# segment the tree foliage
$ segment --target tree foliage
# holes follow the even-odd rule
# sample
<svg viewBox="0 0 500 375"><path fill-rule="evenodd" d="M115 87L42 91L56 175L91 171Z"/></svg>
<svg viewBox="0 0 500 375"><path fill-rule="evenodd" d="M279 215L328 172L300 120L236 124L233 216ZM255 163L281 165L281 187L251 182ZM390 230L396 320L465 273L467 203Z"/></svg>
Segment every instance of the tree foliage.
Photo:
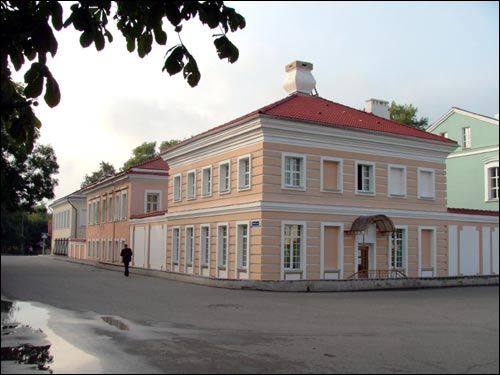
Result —
<svg viewBox="0 0 500 375"><path fill-rule="evenodd" d="M84 180L81 184L82 188L98 181L108 176L113 176L116 172L116 171L113 165L109 163L102 161L101 161L99 165L99 169L98 170L93 172L89 175L87 174L85 175Z"/></svg>
<svg viewBox="0 0 500 375"><path fill-rule="evenodd" d="M410 104L398 105L393 101L389 109L391 119L400 123L406 124L417 128L423 130L428 126L428 118L421 117L420 119L417 119L418 108Z"/></svg>
<svg viewBox="0 0 500 375"><path fill-rule="evenodd" d="M120 170L125 170L135 165L158 156L158 154L155 149L156 149L156 141L151 142L145 142L140 145L136 147L132 150L132 156L124 164Z"/></svg>
<svg viewBox="0 0 500 375"><path fill-rule="evenodd" d="M159 156L159 152L156 151L156 141L151 142L145 142L138 146L132 150L132 155L124 164L120 170L125 170L137 164L141 163L145 161ZM162 141L160 147L160 151L179 142L179 140L174 139L170 140Z"/></svg>
<svg viewBox="0 0 500 375"><path fill-rule="evenodd" d="M25 252L27 246L31 244L36 252L40 252L41 234L48 232L48 225L49 215L44 205L39 205L33 208L32 212L22 211L9 212L8 214L2 216L2 222L1 231L2 229L1 244L2 252L19 253Z"/></svg>
<svg viewBox="0 0 500 375"><path fill-rule="evenodd" d="M59 1L0 1L1 37L1 103L2 123L4 116L12 121L6 121L6 130L16 141L26 144L31 152L35 132L41 125L31 107L37 104L35 100L45 91L44 100L51 107L57 106L61 97L58 83L47 65L47 55L54 57L58 49L58 43L54 32L73 26L80 34L79 43L85 48L94 45L97 51L102 50L107 42L112 43L113 37L107 27L110 20L115 24L126 40L128 52L137 51L138 56L142 58L152 50L153 42L161 46L167 45L167 35L163 27L164 20L175 27L175 32L180 35L184 23L197 18L211 29L219 28L220 32L214 34L214 43L218 57L233 63L238 59L239 51L227 37L229 31L234 32L245 27L245 19L232 8L225 6L223 1L186 1L164 0L162 1L79 1L71 5L68 17L64 20L63 9ZM172 75L182 72L184 78L191 87L197 86L201 76L195 59L179 36L179 41L167 50L162 70ZM15 84L12 80L9 61L17 72L23 67L27 60L32 62L24 77L25 84L24 96L16 95ZM17 116L12 116L11 112L17 112Z"/></svg>
<svg viewBox="0 0 500 375"><path fill-rule="evenodd" d="M3 214L7 211L25 210L30 211L34 205L44 199L52 199L54 196L54 188L57 184L57 180L52 176L58 173L59 168L54 150L51 146L39 145L35 143L39 135L36 129L33 134L35 147L31 151L26 145L17 143L6 130L6 125L3 120L1 123L1 168L0 172L1 178L1 209Z"/></svg>

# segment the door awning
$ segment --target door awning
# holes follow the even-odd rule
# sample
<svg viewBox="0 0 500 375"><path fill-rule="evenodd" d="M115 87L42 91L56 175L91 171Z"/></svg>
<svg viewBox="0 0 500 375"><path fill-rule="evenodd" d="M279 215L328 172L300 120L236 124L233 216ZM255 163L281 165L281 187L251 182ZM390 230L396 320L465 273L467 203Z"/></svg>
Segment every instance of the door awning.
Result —
<svg viewBox="0 0 500 375"><path fill-rule="evenodd" d="M345 231L345 234L359 234L367 230L368 226L372 224L375 224L378 232L383 233L389 233L396 232L395 226L391 219L384 215L375 215L371 216L360 216L353 222L350 230Z"/></svg>

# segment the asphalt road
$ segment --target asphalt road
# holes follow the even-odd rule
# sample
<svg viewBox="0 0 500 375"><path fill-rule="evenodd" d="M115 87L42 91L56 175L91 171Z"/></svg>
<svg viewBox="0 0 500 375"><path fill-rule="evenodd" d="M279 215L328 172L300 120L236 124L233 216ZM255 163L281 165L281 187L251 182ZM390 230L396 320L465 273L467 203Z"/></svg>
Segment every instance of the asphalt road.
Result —
<svg viewBox="0 0 500 375"><path fill-rule="evenodd" d="M117 329L104 332L96 329L93 334L107 337L106 345L147 364L159 372L176 373L477 373L499 373L499 287L481 287L342 293L281 293L219 289L136 275L126 278L121 273L53 259L49 257L25 257L1 256L1 295L14 300L39 302L83 317L90 313L102 316L116 316L136 328L125 331ZM146 372L139 366L129 372ZM71 336L71 325L66 324L67 335ZM71 324L77 325L78 320L73 319Z"/></svg>

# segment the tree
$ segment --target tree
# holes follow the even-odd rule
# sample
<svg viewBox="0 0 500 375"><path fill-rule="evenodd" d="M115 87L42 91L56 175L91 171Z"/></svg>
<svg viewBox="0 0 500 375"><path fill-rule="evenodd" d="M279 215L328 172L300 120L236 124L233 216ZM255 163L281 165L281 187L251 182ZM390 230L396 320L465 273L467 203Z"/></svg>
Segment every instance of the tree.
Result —
<svg viewBox="0 0 500 375"><path fill-rule="evenodd" d="M158 154L155 150L156 146L156 141L151 142L145 142L138 146L132 150L132 157L127 160L122 167L121 170L125 170L136 164L141 163L147 160L158 156Z"/></svg>
<svg viewBox="0 0 500 375"><path fill-rule="evenodd" d="M423 130L428 126L428 118L421 117L418 121L416 115L419 109L410 105L398 105L393 101L389 109L391 119L400 123L406 124L417 128Z"/></svg>
<svg viewBox="0 0 500 375"><path fill-rule="evenodd" d="M51 107L57 106L61 96L58 84L47 64L47 53L53 57L57 54L58 44L54 32L72 26L80 33L80 45L85 48L93 44L98 51L104 48L107 40L110 44L114 38L107 28L109 16L125 38L128 52L136 51L141 59L150 52L154 41L159 45L167 45L167 35L163 28L164 19L174 27L180 41L168 49L162 70L172 75L182 72L183 76L191 87L197 86L201 76L196 61L180 37L183 24L198 17L199 21L211 29L220 28L220 33L213 34L215 48L220 59L227 59L231 64L238 60L239 52L226 35L229 31L234 32L245 27L245 19L232 8L225 6L223 1L190 1L165 0L161 1L79 1L71 5L69 16L63 21L63 9L59 1L0 1L1 37L1 107L2 119L11 117L12 112L20 112L22 116L16 116L14 121L6 122L6 131L17 141L25 144L31 152L35 130L41 126L40 122L34 114L32 107L45 88L44 100ZM9 60L17 72L25 65L26 59L33 61L23 77L25 82L24 97L15 94L15 84L12 80Z"/></svg>
<svg viewBox="0 0 500 375"><path fill-rule="evenodd" d="M114 167L112 164L101 161L99 165L99 169L91 174L92 175L85 175L84 180L81 184L82 188L87 186L100 180L108 176L114 175L116 172Z"/></svg>
<svg viewBox="0 0 500 375"><path fill-rule="evenodd" d="M1 167L0 171L1 179L1 208L2 216L7 211L11 212L19 210L24 210L31 211L34 205L44 199L52 199L54 196L54 188L57 184L57 180L52 176L58 173L59 168L54 150L50 145L37 145L36 141L39 135L38 130L34 131L33 136L35 145L31 153L26 145L17 143L7 131L5 122L1 121Z"/></svg>
<svg viewBox="0 0 500 375"><path fill-rule="evenodd" d="M160 151L172 146L180 142L180 140L174 139L173 140L163 141L160 145Z"/></svg>

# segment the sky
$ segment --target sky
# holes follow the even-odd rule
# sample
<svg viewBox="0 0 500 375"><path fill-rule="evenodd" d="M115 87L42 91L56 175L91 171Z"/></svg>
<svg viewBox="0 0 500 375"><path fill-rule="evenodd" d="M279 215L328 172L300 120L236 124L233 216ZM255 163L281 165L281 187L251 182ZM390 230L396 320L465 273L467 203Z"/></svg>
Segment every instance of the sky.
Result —
<svg viewBox="0 0 500 375"><path fill-rule="evenodd" d="M168 36L167 46L153 45L153 51L143 59L126 50L124 38L115 28L109 27L115 40L99 53L93 46L83 49L79 43L79 33L70 28L55 33L60 47L54 59L49 58L48 65L59 84L62 96L60 104L52 110L41 101L35 112L43 123L39 143L53 145L59 165L58 185L55 189L56 199L78 190L85 175L97 170L101 161L112 163L118 171L131 154L133 148L144 142L183 139L209 129L285 97L286 93L282 87L285 65L296 60L312 62L319 96L362 110L366 98L378 98L401 104L412 104L418 108L418 117L428 117L431 124L453 106L489 116L499 113L499 2L225 2L245 17L247 27L227 36L239 48L240 58L233 64L218 59L212 35L219 32L204 26L197 20L185 23L181 34L182 40L197 61L202 77L197 87L191 88L180 74L172 77L162 71L166 50L180 42L170 25L163 27ZM22 71L13 76L22 81ZM70 14L66 5L64 18Z"/></svg>

